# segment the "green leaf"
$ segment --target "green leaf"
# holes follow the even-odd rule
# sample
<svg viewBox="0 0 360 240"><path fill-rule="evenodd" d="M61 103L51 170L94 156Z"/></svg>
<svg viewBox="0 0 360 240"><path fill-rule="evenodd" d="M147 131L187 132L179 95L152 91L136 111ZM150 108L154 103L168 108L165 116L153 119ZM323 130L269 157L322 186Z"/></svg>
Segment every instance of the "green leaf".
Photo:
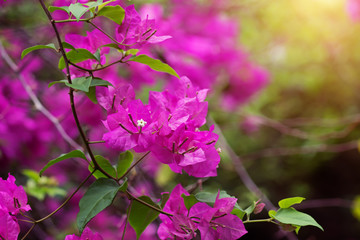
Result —
<svg viewBox="0 0 360 240"><path fill-rule="evenodd" d="M280 208L274 217L276 220L282 223L295 225L298 226L314 226L319 228L322 230L324 229L309 215L305 213L301 212L298 211L293 208Z"/></svg>
<svg viewBox="0 0 360 240"><path fill-rule="evenodd" d="M71 158L79 158L86 159L86 157L84 153L80 150L74 150L70 152L65 154L62 154L57 158L51 160L40 170L39 175L40 176L41 176L43 172L51 166L61 161Z"/></svg>
<svg viewBox="0 0 360 240"><path fill-rule="evenodd" d="M128 170L131 165L131 164L133 161L133 154L129 151L128 151L121 153L119 156L117 166L117 173L118 177L124 176L122 175Z"/></svg>
<svg viewBox="0 0 360 240"><path fill-rule="evenodd" d="M235 208L231 211L231 214L235 215L240 219L242 220L245 214L245 212L239 209Z"/></svg>
<svg viewBox="0 0 360 240"><path fill-rule="evenodd" d="M161 196L161 200L160 205L161 209L163 209L170 196L170 194L168 193L162 193Z"/></svg>
<svg viewBox="0 0 360 240"><path fill-rule="evenodd" d="M58 187L58 181L53 177L46 177L44 176L40 177L38 173L38 172L28 169L26 169L22 171L23 174L28 177L26 184L24 187L24 189L28 195L30 195L40 200L44 199L47 194L51 197L60 196L65 196L67 192L65 190Z"/></svg>
<svg viewBox="0 0 360 240"><path fill-rule="evenodd" d="M88 10L88 8L83 6L82 4L78 3L74 3L69 6L69 11L73 14L75 18L79 21L79 20Z"/></svg>
<svg viewBox="0 0 360 240"><path fill-rule="evenodd" d="M214 204L218 193L200 192L196 194L195 195L195 196L198 201L208 203L209 205L213 205ZM219 195L219 199L224 198L236 198L226 193L226 191L220 191ZM237 202L234 207L234 208L239 209L239 210L244 211L238 204Z"/></svg>
<svg viewBox="0 0 360 240"><path fill-rule="evenodd" d="M167 73L176 77L179 78L179 76L174 69L169 66L169 65L162 62L160 60L154 59L146 55L141 55L130 58L129 61L131 61L136 62L144 64L148 66L152 69L156 71L163 72Z"/></svg>
<svg viewBox="0 0 360 240"><path fill-rule="evenodd" d="M95 158L96 161L101 168L110 175L115 178L116 178L116 172L114 168L109 161L109 160L100 155L96 155ZM98 170L96 170L93 175L98 179L101 178L108 178L108 177ZM88 167L88 168L91 173L94 169L94 163L92 162Z"/></svg>
<svg viewBox="0 0 360 240"><path fill-rule="evenodd" d="M112 0L108 1L104 3L102 3L102 4L98 6L98 11L100 11L103 7L112 2L117 1L115 0Z"/></svg>
<svg viewBox="0 0 360 240"><path fill-rule="evenodd" d="M22 51L21 58L22 59L29 53L35 50L42 49L52 49L56 51L57 50L54 44L52 43L45 45L38 45L27 48Z"/></svg>
<svg viewBox="0 0 360 240"><path fill-rule="evenodd" d="M64 83L64 85L67 81L68 83L68 80L58 80L60 81L55 81L51 82L48 84L48 88L49 88L54 85L58 83Z"/></svg>
<svg viewBox="0 0 360 240"><path fill-rule="evenodd" d="M92 78L93 77L78 77L80 78L76 78L72 79L72 83L70 84L69 82L65 82L65 85L74 89L80 90L88 93Z"/></svg>
<svg viewBox="0 0 360 240"><path fill-rule="evenodd" d="M100 56L101 58L100 53L100 49L97 49L95 53L93 54L98 62L100 62L101 61Z"/></svg>
<svg viewBox="0 0 360 240"><path fill-rule="evenodd" d="M59 7L55 6L49 6L48 9L50 12L54 12L56 10L61 10L67 12L69 15L70 11L68 6Z"/></svg>
<svg viewBox="0 0 360 240"><path fill-rule="evenodd" d="M111 83L105 80L98 78L92 78L92 80L90 86L90 87L101 86L110 86L114 87Z"/></svg>
<svg viewBox="0 0 360 240"><path fill-rule="evenodd" d="M75 50L76 51L75 47L70 44L66 42L62 42L62 44L63 48L68 49Z"/></svg>
<svg viewBox="0 0 360 240"><path fill-rule="evenodd" d="M99 9L99 10L97 14L99 16L103 16L115 22L120 25L121 25L125 16L125 11L122 7L117 5L118 6L103 6L100 10L100 6Z"/></svg>
<svg viewBox="0 0 360 240"><path fill-rule="evenodd" d="M360 195L357 195L353 201L351 211L352 209L352 213L355 218L359 221L360 221Z"/></svg>
<svg viewBox="0 0 360 240"><path fill-rule="evenodd" d="M96 96L96 88L94 87L90 87L88 92L85 92L85 93L90 100L95 104L99 104L98 103Z"/></svg>
<svg viewBox="0 0 360 240"><path fill-rule="evenodd" d="M70 51L66 53L66 55L69 61L73 63L78 63L86 60L91 59L97 60L95 56L89 51L86 49L78 48L80 49L70 50ZM61 57L59 61L58 68L62 70L63 69L65 68L65 62L63 57Z"/></svg>
<svg viewBox="0 0 360 240"><path fill-rule="evenodd" d="M159 212L152 209L145 205L134 200L132 204L132 208L129 217L129 222L130 224L134 229L136 233L138 239L143 231L145 230L148 225L158 217L159 213ZM147 196L142 196L138 198L149 204L157 208L160 208Z"/></svg>
<svg viewBox="0 0 360 240"><path fill-rule="evenodd" d="M302 197L293 197L291 198L287 198L282 200L278 202L279 207L282 208L288 208L295 204L299 204L300 203L304 200L306 199Z"/></svg>
<svg viewBox="0 0 360 240"><path fill-rule="evenodd" d="M81 233L83 231L87 223L100 212L110 205L111 205L120 187L114 180L105 178L98 179L92 184L90 186L82 198L79 203L80 210L77 216L77 225Z"/></svg>
<svg viewBox="0 0 360 240"><path fill-rule="evenodd" d="M99 0L95 2L91 2L85 3L83 4L89 8L89 9L94 8L98 6L103 4L103 1L101 0Z"/></svg>
<svg viewBox="0 0 360 240"><path fill-rule="evenodd" d="M274 218L275 218L275 216L277 212L274 210L269 210L268 213L269 217Z"/></svg>
<svg viewBox="0 0 360 240"><path fill-rule="evenodd" d="M114 43L110 43L110 44L103 45L100 47L110 47L115 49L123 53L124 51L124 50L120 48L118 44Z"/></svg>
<svg viewBox="0 0 360 240"><path fill-rule="evenodd" d="M139 51L139 49L130 49L126 51L125 54L128 55L136 55Z"/></svg>
<svg viewBox="0 0 360 240"><path fill-rule="evenodd" d="M195 196L191 194L192 195L187 196L184 194L183 194L180 196L184 199L184 203L186 207L188 210L194 205L199 202Z"/></svg>
<svg viewBox="0 0 360 240"><path fill-rule="evenodd" d="M256 202L254 201L249 207L245 209L245 213L249 216L254 210L256 206Z"/></svg>

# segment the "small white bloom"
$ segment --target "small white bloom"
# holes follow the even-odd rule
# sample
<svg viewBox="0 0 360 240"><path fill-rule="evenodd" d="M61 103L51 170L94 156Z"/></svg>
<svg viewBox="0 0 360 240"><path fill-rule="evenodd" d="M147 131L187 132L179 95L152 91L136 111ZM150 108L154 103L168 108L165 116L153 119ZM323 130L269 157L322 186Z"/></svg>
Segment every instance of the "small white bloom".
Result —
<svg viewBox="0 0 360 240"><path fill-rule="evenodd" d="M138 120L137 121L137 126L143 127L148 123L142 119Z"/></svg>

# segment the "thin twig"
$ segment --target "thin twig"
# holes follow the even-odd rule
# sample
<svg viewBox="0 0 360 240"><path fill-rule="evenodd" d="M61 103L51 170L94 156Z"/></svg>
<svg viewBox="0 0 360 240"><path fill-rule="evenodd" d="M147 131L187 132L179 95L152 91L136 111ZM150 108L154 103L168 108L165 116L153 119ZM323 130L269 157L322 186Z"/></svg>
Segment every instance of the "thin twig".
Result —
<svg viewBox="0 0 360 240"><path fill-rule="evenodd" d="M124 227L122 238L121 240L123 240L125 236L127 226L129 218L129 217L132 207L133 200L130 200L130 204L129 205L127 214Z"/></svg>
<svg viewBox="0 0 360 240"><path fill-rule="evenodd" d="M132 199L152 209L158 212L166 215L171 217L172 215L173 217L173 214L165 212L162 210L138 198L133 195L128 191L126 191L126 195L127 194L129 199L132 200Z"/></svg>
<svg viewBox="0 0 360 240"><path fill-rule="evenodd" d="M120 180L126 176L131 170L145 158L150 152L149 150L148 152L147 152L141 157L130 167L128 169L121 177L120 176L118 180Z"/></svg>
<svg viewBox="0 0 360 240"><path fill-rule="evenodd" d="M66 142L71 146L76 149L80 149L83 150L83 148L78 144L67 134L57 118L48 111L43 105L37 97L31 88L27 83L24 77L19 70L19 67L15 64L6 51L3 46L1 40L0 43L0 49L1 55L4 60L9 66L12 71L16 74L25 90L29 96L34 105L36 109L46 116L54 125L59 133Z"/></svg>
<svg viewBox="0 0 360 240"><path fill-rule="evenodd" d="M74 95L74 90L73 88L69 88L70 103L74 119L82 140L83 140L86 149L89 154L91 159L94 164L94 168L98 170L104 174L106 176L112 179L114 179L111 175L101 168L102 167L98 164L87 140L87 138L81 126L78 116L75 104ZM51 14L44 4L43 0L39 0L40 3L50 22L55 32L57 41L58 41L59 49L64 59L66 71L66 75L67 79L71 85L72 81L70 73L69 61L66 54L65 50L62 44L62 41L54 19L52 18Z"/></svg>
<svg viewBox="0 0 360 240"><path fill-rule="evenodd" d="M68 203L72 198L80 189L87 181L93 174L95 171L94 169L86 178L86 179L82 181L75 191L62 203L59 207L52 212L46 216L40 219L35 221L36 224L41 222L49 218L56 213Z"/></svg>
<svg viewBox="0 0 360 240"><path fill-rule="evenodd" d="M35 222L27 232L21 239L22 240L26 239L26 238L34 228L36 225L36 224Z"/></svg>
<svg viewBox="0 0 360 240"><path fill-rule="evenodd" d="M219 135L219 142L221 146L224 146L224 150L231 159L237 173L240 178L248 190L251 192L264 203L265 203L265 209L269 210L273 210L276 209L276 208L263 192L260 189L255 183L250 176L243 165L241 160L229 145L220 128L213 119L209 116L208 119L209 125L215 125L215 130ZM280 231L281 236L285 236L290 240L296 239L296 236L290 232L285 232L281 230Z"/></svg>
<svg viewBox="0 0 360 240"><path fill-rule="evenodd" d="M93 72L103 70L109 67L118 63L121 63L124 57L121 58L121 59L111 63L98 68L92 69L90 69L84 68L76 64L71 62L70 60L69 63L69 64L81 70L89 72Z"/></svg>
<svg viewBox="0 0 360 240"><path fill-rule="evenodd" d="M105 143L105 141L101 140L97 141L88 141L89 144L94 144L101 143Z"/></svg>
<svg viewBox="0 0 360 240"><path fill-rule="evenodd" d="M268 210L272 210L276 209L274 205L271 202L255 183L250 176L244 167L241 160L236 154L230 146L227 141L222 132L220 128L216 123L211 117L209 117L209 121L211 125L215 125L215 130L219 135L219 144L224 147L224 149L227 154L231 159L235 167L235 169L244 184L248 189L251 192L258 198L262 200L261 201L265 203L265 208Z"/></svg>

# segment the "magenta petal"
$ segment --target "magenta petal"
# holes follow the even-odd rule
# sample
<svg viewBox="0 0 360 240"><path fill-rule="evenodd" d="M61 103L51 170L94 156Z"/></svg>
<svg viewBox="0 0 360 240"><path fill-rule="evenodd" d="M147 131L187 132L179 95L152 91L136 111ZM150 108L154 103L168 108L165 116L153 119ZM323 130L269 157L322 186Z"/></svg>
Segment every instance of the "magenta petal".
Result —
<svg viewBox="0 0 360 240"><path fill-rule="evenodd" d="M237 201L237 199L235 198L222 198L220 199L216 199L214 206L214 208L218 209L218 215L229 214L233 209Z"/></svg>
<svg viewBox="0 0 360 240"><path fill-rule="evenodd" d="M80 240L103 240L103 239L100 235L99 233L94 233L89 229L91 228L86 227L83 232L80 238Z"/></svg>
<svg viewBox="0 0 360 240"><path fill-rule="evenodd" d="M201 235L201 240L218 240L219 238L219 234L216 230L212 228L208 222L201 222L198 227L199 230ZM224 238L224 239L228 240L225 238Z"/></svg>
<svg viewBox="0 0 360 240"><path fill-rule="evenodd" d="M20 228L18 224L4 209L0 209L0 235L3 239L12 240L17 240L20 232Z"/></svg>
<svg viewBox="0 0 360 240"><path fill-rule="evenodd" d="M119 128L113 131L106 133L103 135L103 139L106 143L109 146L120 151L125 151L131 149L137 145L136 136L128 134L124 134L124 130Z"/></svg>
<svg viewBox="0 0 360 240"><path fill-rule="evenodd" d="M217 227L217 231L218 231L220 235L219 237L222 239L235 240L241 237L247 233L247 231L244 226L243 222L236 216L231 214L229 214L217 219L212 222L220 223Z"/></svg>
<svg viewBox="0 0 360 240"><path fill-rule="evenodd" d="M184 154L184 156L180 162L179 161L179 166L185 167L183 166L193 165L198 163L205 162L206 160L204 151L202 149L198 149L198 150Z"/></svg>

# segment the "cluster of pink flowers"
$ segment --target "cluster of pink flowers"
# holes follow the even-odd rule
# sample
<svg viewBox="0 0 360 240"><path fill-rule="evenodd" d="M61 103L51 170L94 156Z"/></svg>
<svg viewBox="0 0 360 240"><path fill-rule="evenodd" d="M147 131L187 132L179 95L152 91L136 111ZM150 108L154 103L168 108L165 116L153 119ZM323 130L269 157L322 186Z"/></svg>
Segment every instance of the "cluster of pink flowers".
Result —
<svg viewBox="0 0 360 240"><path fill-rule="evenodd" d="M139 15L133 5L125 7L125 17L122 24L111 27L113 23L109 23L112 39L98 29L86 32L86 36L78 34L85 22L74 22L58 25L61 30L65 32L65 41L76 48L85 49L95 55L99 53L99 60L91 59L75 64L86 69L91 69L99 65L105 65L124 56L124 52L133 49L160 59L176 69L180 75L187 76L177 80L164 74L148 71L148 67L139 63L128 63L123 74L119 74L118 69L114 66L92 73L112 83L116 88L97 87L96 94L99 104L106 110L107 116L103 123L107 131L104 135L100 125L103 114L83 95L75 100L81 123L90 126L91 131L87 132L89 139L103 138L108 146L118 151L132 150L141 153L149 151L153 159L168 165L175 173L184 173L196 177L209 177L216 176L220 158L219 153L215 147L218 137L213 126L208 130L199 130L205 126L208 104L205 100L209 90L217 86L223 92L222 103L225 108L233 109L247 101L268 83L268 73L250 61L246 53L237 46L238 28L231 19L224 18L218 4L200 6L198 2L192 2L173 0L169 14L163 14L163 9L159 5L145 6ZM29 105L31 101L18 81L14 82L8 77L2 77L0 87L0 104L1 120L0 125L2 158L18 158L20 150L33 151L29 159L43 156L48 153L51 146L61 138L50 121L40 113L31 111ZM242 220L230 213L236 202L236 198L217 198L213 207L203 203L198 203L187 210L181 194L189 195L179 184L172 192L164 210L174 216L160 215L161 223L158 234L161 239L192 239L200 231L202 239L237 239L246 233ZM30 210L23 187L16 187L14 178L10 174L8 180L0 182L0 207L1 221L0 235L6 239L16 239L20 230L14 215ZM78 134L73 120L70 116L67 90L53 87L38 96L52 101L44 101L44 105L58 119L70 137L76 138ZM133 85L136 90L160 77L167 80L167 90L160 92L150 92L147 105L135 97ZM47 87L33 78L34 71L43 67L42 62L38 60L23 68L22 73L35 92L40 92ZM80 237L75 235L67 235L66 240L88 239L101 240L101 236L86 228ZM72 77L82 77L89 73L70 65ZM77 2L85 4L89 1L56 0L54 5L62 6ZM115 42L120 50L114 59L109 46L103 46ZM65 19L69 17L65 12L58 10L53 13L56 19ZM102 24L96 17L93 22L101 28ZM0 62L0 68L7 67ZM123 61L127 60L132 56L126 56ZM158 19L155 26L154 16Z"/></svg>
<svg viewBox="0 0 360 240"><path fill-rule="evenodd" d="M124 151L132 149L137 152L142 152L151 151L152 155L161 162L169 165L174 172L181 173L184 171L192 176L199 177L203 177L216 176L216 169L220 161L220 157L214 146L219 137L213 132L213 127L208 131L200 131L199 128L206 123L207 107L207 102L204 101L207 93L206 89L199 90L193 86L188 78L182 77L178 82L178 87L177 91L173 92L166 90L162 92L150 92L149 100L149 104L145 105L138 99L134 99L134 94L131 86L127 85L121 87L114 92L112 96L106 93L98 95L99 103L107 110L109 114L104 124L110 132L104 134L103 138L109 146L120 151Z"/></svg>
<svg viewBox="0 0 360 240"><path fill-rule="evenodd" d="M192 239L196 237L196 231L199 230L201 235L201 239L208 240L222 239L235 240L247 233L247 232L241 220L237 216L230 214L238 200L235 198L219 198L219 193L217 196L213 207L211 207L205 203L201 202L195 204L189 209L187 209L184 203L183 195L188 196L190 195L179 183L173 190L163 210L169 213L173 214L173 216L169 216L162 214L159 216L162 221L158 230L158 236L162 239Z"/></svg>
<svg viewBox="0 0 360 240"><path fill-rule="evenodd" d="M28 201L27 196L22 186L17 186L15 183L15 177L9 174L7 180L0 179L0 235L1 239L13 240L17 240L20 232L20 228L15 215L26 212L32 209L30 207L27 203Z"/></svg>
<svg viewBox="0 0 360 240"><path fill-rule="evenodd" d="M222 105L225 109L232 110L248 102L251 98L268 84L269 78L267 71L251 61L247 53L238 44L239 28L234 20L224 15L223 12L224 1L220 4L216 1L210 1L212 3L202 4L198 1L192 1L172 0L169 13L165 12L162 6L158 5L145 5L141 11L143 16L149 15L157 20L158 30L163 34L171 35L172 39L165 41L154 49L157 54L165 59L180 75L184 75L189 77L195 85L201 88L218 89L222 89ZM168 81L168 84L174 88L173 81Z"/></svg>

